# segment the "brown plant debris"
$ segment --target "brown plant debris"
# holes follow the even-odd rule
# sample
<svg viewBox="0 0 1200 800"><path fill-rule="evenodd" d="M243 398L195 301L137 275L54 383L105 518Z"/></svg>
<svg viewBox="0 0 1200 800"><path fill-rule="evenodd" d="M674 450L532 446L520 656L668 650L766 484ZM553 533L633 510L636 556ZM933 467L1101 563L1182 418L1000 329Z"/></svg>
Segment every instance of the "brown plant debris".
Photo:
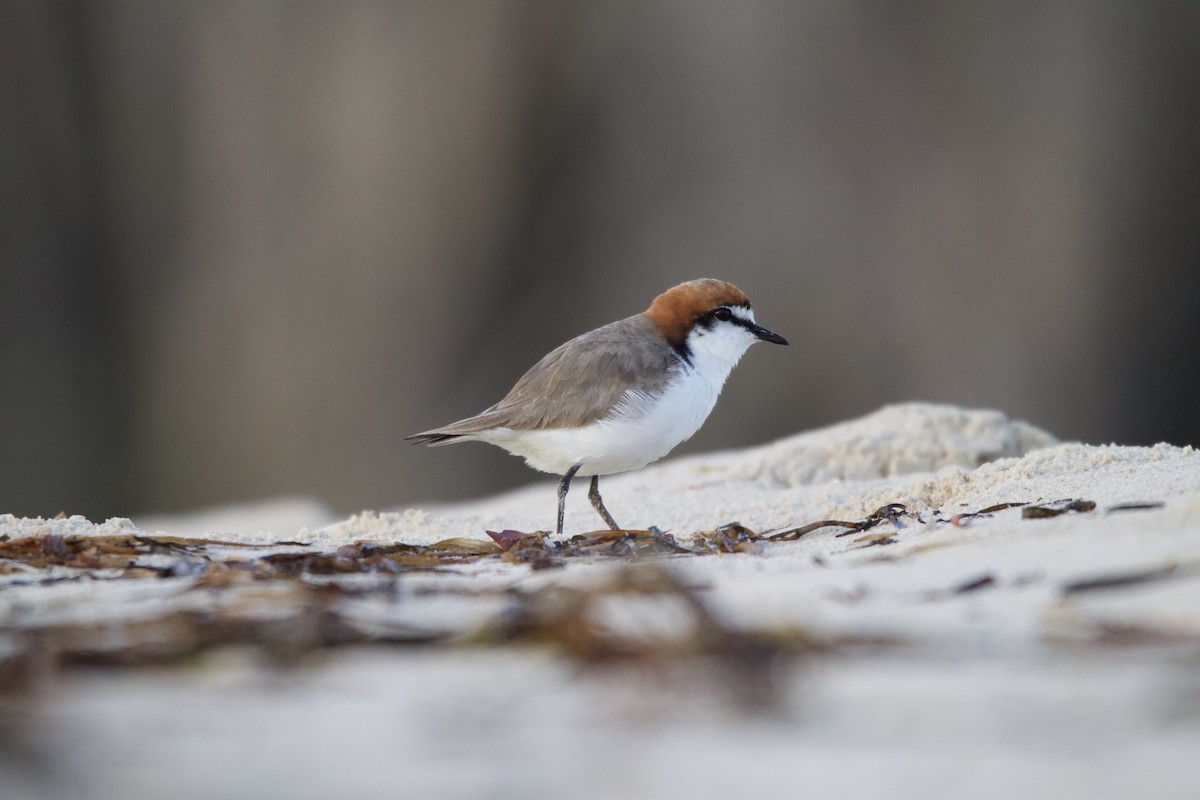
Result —
<svg viewBox="0 0 1200 800"><path fill-rule="evenodd" d="M682 538L654 527L645 530L593 531L554 542L545 532L487 531L491 541L458 537L426 545L358 541L327 552L311 550L308 544L291 541L257 544L221 540L149 535L65 536L55 534L0 541L0 573L9 585L93 579L198 578L202 586L217 587L240 581L359 574L393 574L411 571L445 570L492 558L537 569L556 568L573 558L634 558L732 553L763 555L769 542L793 541L822 528L842 528L834 538L865 533L889 522L898 531L905 529L905 520L965 527L969 522L1009 508L1022 507L1022 518L1034 519L1095 510L1095 501L1068 499L1037 505L1015 502L997 504L976 512L963 512L946 519L935 508L929 521L898 503L885 504L861 520L826 519L777 532L760 534L736 521ZM900 540L892 533L873 533L855 538L858 548L893 544ZM1162 504L1149 502L1114 506L1109 510L1152 508Z"/></svg>
<svg viewBox="0 0 1200 800"><path fill-rule="evenodd" d="M781 692L778 667L787 660L858 646L865 647L896 646L897 640L878 637L824 637L798 627L748 632L728 625L710 610L700 591L660 565L640 564L614 573L608 581L586 588L555 586L516 595L508 613L500 615L476 634L476 643L524 643L550 647L573 660L592 665L627 664L656 670L682 660L704 660L717 667L721 686L748 707L771 708ZM675 621L667 630L648 621L665 617Z"/></svg>
<svg viewBox="0 0 1200 800"><path fill-rule="evenodd" d="M11 637L17 647L10 648L9 659L72 665L113 665L132 666L178 662L216 645L251 645L278 662L290 662L318 648L351 644L394 642L416 644L432 642L447 636L443 633L394 627L366 626L342 608L342 600L351 594L334 585L315 586L292 580L283 586L283 591L264 596L230 594L215 610L175 609L160 615L86 624L74 623L56 624L14 632Z"/></svg>
<svg viewBox="0 0 1200 800"><path fill-rule="evenodd" d="M1055 517L1071 512L1086 513L1093 511L1097 505L1094 501L1077 499L1066 499L1040 505L1030 505L1022 508L1022 519L1039 519Z"/></svg>
<svg viewBox="0 0 1200 800"><path fill-rule="evenodd" d="M964 594L974 592L986 588L994 587L996 584L996 580L992 574L986 574L981 576L965 581L951 590L953 594Z"/></svg>
<svg viewBox="0 0 1200 800"><path fill-rule="evenodd" d="M159 615L91 624L5 623L0 636L0 676L18 659L25 663L141 663L179 660L210 647L229 644L251 644L280 659L346 643L440 641L451 633L390 627L386 621L363 622L360 599L396 601L397 575L416 572L461 572L464 566L484 561L525 565L535 570L561 568L573 559L613 559L641 568L597 589L556 588L515 594L511 609L483 630L477 640L550 642L571 657L590 663L614 660L652 661L681 656L709 657L753 671L752 662L769 663L781 653L807 652L817 646L801 632L747 633L725 628L708 610L698 593L662 568L663 559L722 554L764 555L773 542L793 541L823 528L837 528L834 538L858 534L849 550L896 544L907 522L959 526L1010 508L1021 507L1023 519L1095 510L1094 501L1070 499L1036 505L1013 501L943 518L938 508L915 514L899 503L886 504L860 520L825 519L774 533L758 533L736 521L682 538L659 529L585 532L557 542L542 532L488 531L489 539L452 538L426 545L362 541L323 551L293 540L264 544L155 535L66 536L54 534L0 540L0 593L7 588L69 581L176 580L180 599L190 592L203 593L202 602L177 602ZM647 638L597 622L596 612L614 598L634 595L681 608L688 621L684 638ZM1075 581L1062 587L1065 594L1128 586L1178 575L1184 567L1166 567ZM950 590L955 595L995 586L994 576L982 575ZM1159 502L1114 505L1109 511L1159 507ZM908 554L947 543L918 543Z"/></svg>
<svg viewBox="0 0 1200 800"><path fill-rule="evenodd" d="M1062 588L1063 596L1093 591L1126 588L1173 578L1191 577L1200 573L1200 562L1188 562L1184 563L1172 563L1161 566L1097 576L1068 582Z"/></svg>
<svg viewBox="0 0 1200 800"><path fill-rule="evenodd" d="M1025 502L1006 502L990 506L975 512L974 516L984 515L988 515L1012 508L1025 506L1029 504Z"/></svg>
<svg viewBox="0 0 1200 800"><path fill-rule="evenodd" d="M1165 503L1158 501L1140 501L1138 502L1130 502L1118 504L1110 506L1106 509L1106 513L1129 511L1152 510L1163 508Z"/></svg>
<svg viewBox="0 0 1200 800"><path fill-rule="evenodd" d="M766 537L770 541L795 540L806 534L824 527L840 527L848 529L834 536L841 537L857 532L864 532L884 522L893 522L899 527L903 527L900 523L901 518L908 513L904 504L892 503L879 508L863 520L857 521L823 520L799 527L786 530Z"/></svg>

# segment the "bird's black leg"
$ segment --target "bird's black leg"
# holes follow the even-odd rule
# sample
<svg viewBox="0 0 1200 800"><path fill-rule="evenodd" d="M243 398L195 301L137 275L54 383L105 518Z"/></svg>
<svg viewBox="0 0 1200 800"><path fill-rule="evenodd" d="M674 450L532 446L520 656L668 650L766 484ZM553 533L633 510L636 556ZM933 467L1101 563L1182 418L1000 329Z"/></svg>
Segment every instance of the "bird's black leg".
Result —
<svg viewBox="0 0 1200 800"><path fill-rule="evenodd" d="M598 489L598 475L594 475L592 478L588 497L595 509L604 520L611 530L622 530L618 524L607 510L604 505Z"/></svg>
<svg viewBox="0 0 1200 800"><path fill-rule="evenodd" d="M557 528L557 534L561 535L563 531L565 507L565 499L572 479L583 464L574 464L562 478L559 484L558 491L558 505Z"/></svg>

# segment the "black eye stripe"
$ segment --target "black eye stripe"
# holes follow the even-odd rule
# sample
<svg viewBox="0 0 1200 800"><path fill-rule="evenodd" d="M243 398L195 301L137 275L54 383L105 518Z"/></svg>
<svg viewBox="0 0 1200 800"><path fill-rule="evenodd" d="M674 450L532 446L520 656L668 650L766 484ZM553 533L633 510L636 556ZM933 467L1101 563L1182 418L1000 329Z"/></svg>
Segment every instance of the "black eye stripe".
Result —
<svg viewBox="0 0 1200 800"><path fill-rule="evenodd" d="M754 327L754 323L743 318L734 313L730 307L722 306L705 313L696 320L696 324L706 329L710 329L716 322L727 322L752 331Z"/></svg>

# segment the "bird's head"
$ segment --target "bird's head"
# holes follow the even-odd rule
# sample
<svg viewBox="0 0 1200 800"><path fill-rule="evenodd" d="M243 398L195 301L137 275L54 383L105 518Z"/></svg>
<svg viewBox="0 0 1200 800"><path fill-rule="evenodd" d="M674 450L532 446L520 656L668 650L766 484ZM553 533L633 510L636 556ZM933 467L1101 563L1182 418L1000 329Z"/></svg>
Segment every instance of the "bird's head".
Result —
<svg viewBox="0 0 1200 800"><path fill-rule="evenodd" d="M741 290L729 283L714 279L698 279L678 285L657 296L645 314L685 362L691 365L722 369L727 374L751 345L758 341L787 345L785 338L757 324L748 298Z"/></svg>

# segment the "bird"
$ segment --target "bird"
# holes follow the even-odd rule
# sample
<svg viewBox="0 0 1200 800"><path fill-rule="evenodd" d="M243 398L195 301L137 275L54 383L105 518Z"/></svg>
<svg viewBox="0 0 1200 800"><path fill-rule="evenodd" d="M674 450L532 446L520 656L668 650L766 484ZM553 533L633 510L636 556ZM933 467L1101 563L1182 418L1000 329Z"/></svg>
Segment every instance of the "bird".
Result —
<svg viewBox="0 0 1200 800"><path fill-rule="evenodd" d="M599 477L639 469L663 457L694 434L707 419L730 372L751 345L761 341L787 346L787 339L757 324L747 295L729 282L708 278L684 282L659 294L645 311L577 336L548 353L522 376L503 399L477 415L406 437L416 444L439 445L468 441L491 443L521 457L534 469L559 476L556 534L563 534L565 500L573 477L592 477L588 499L610 530L622 530L604 504L599 491Z"/></svg>

